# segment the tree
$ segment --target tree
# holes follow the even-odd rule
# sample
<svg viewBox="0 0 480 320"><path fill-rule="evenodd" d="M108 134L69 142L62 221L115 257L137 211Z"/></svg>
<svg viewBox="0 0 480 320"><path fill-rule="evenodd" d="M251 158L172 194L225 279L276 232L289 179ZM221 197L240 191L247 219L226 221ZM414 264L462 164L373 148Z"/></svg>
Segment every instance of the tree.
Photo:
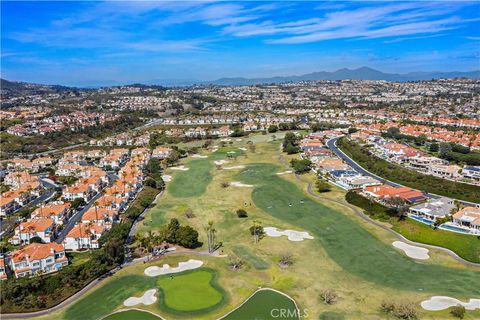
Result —
<svg viewBox="0 0 480 320"><path fill-rule="evenodd" d="M296 173L304 173L310 171L312 163L309 159L303 159L299 160L297 159L293 159L289 162Z"/></svg>
<svg viewBox="0 0 480 320"><path fill-rule="evenodd" d="M315 183L315 185L317 189L318 192L322 193L331 191L331 187L329 183L325 180L318 178Z"/></svg>
<svg viewBox="0 0 480 320"><path fill-rule="evenodd" d="M398 197L393 197L385 200L385 202L390 209L389 210L389 214L392 216L397 216L399 220L405 218L405 215L408 210L408 206L404 200Z"/></svg>
<svg viewBox="0 0 480 320"><path fill-rule="evenodd" d="M429 147L429 151L434 153L439 151L439 144L437 143L431 143Z"/></svg>
<svg viewBox="0 0 480 320"><path fill-rule="evenodd" d="M358 132L358 129L356 128L352 127L348 129L348 134L350 134Z"/></svg>
<svg viewBox="0 0 480 320"><path fill-rule="evenodd" d="M209 220L207 225L205 228L205 229L207 233L207 240L209 254L210 253L214 251L215 243L215 236L216 230L214 227L214 222L211 220Z"/></svg>
<svg viewBox="0 0 480 320"><path fill-rule="evenodd" d="M237 216L240 218L244 218L248 217L248 215L246 211L242 209L238 209L236 212Z"/></svg>
<svg viewBox="0 0 480 320"><path fill-rule="evenodd" d="M236 271L240 270L244 263L243 260L238 257L234 256L230 258L229 263L230 268L232 271Z"/></svg>
<svg viewBox="0 0 480 320"><path fill-rule="evenodd" d="M443 159L444 159L448 158L452 151L452 148L450 144L448 143L441 143L439 147L439 157Z"/></svg>
<svg viewBox="0 0 480 320"><path fill-rule="evenodd" d="M290 253L286 252L288 253L283 253L280 257L279 261L279 265L284 268L289 266L293 264L293 257Z"/></svg>
<svg viewBox="0 0 480 320"><path fill-rule="evenodd" d="M177 229L175 237L176 239L176 243L186 248L195 248L198 244L198 233L196 230L189 226L181 226Z"/></svg>
<svg viewBox="0 0 480 320"><path fill-rule="evenodd" d="M250 228L250 232L251 234L254 238L255 243L258 243L261 238L263 237L264 233L263 227L261 225L260 221L254 219L253 224Z"/></svg>
<svg viewBox="0 0 480 320"><path fill-rule="evenodd" d="M460 305L458 305L451 308L450 313L451 314L455 317L462 319L464 318L466 310L464 306Z"/></svg>
<svg viewBox="0 0 480 320"><path fill-rule="evenodd" d="M161 166L159 158L151 157L147 165L147 169L150 174L161 172Z"/></svg>
<svg viewBox="0 0 480 320"><path fill-rule="evenodd" d="M168 232L167 235L167 241L171 243L177 243L177 239L176 238L177 232L180 227L180 224L178 220L179 219L173 218L170 221L170 222L167 227Z"/></svg>
<svg viewBox="0 0 480 320"><path fill-rule="evenodd" d="M149 177L149 178L146 179L144 183L145 186L149 186L150 187L155 188L157 187L157 183L154 179Z"/></svg>
<svg viewBox="0 0 480 320"><path fill-rule="evenodd" d="M270 133L274 133L278 131L278 129L277 125L272 124L272 126L271 124L268 128L268 132Z"/></svg>
<svg viewBox="0 0 480 320"><path fill-rule="evenodd" d="M30 244L33 243L43 243L43 241L39 236L35 236L31 238L30 238L29 242Z"/></svg>
<svg viewBox="0 0 480 320"><path fill-rule="evenodd" d="M320 297L323 303L326 304L334 304L337 300L338 296L334 289L322 289L320 292Z"/></svg>
<svg viewBox="0 0 480 320"><path fill-rule="evenodd" d="M72 208L75 209L76 209L81 206L85 205L85 200L82 198L77 198L72 201Z"/></svg>

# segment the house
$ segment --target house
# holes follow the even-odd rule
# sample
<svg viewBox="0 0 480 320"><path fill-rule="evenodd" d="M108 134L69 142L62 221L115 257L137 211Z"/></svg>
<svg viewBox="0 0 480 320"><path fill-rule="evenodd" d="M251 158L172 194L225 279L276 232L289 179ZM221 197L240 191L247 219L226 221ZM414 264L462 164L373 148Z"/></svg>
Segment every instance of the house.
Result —
<svg viewBox="0 0 480 320"><path fill-rule="evenodd" d="M480 181L480 167L464 167L461 172L461 173L464 178L471 179L476 181Z"/></svg>
<svg viewBox="0 0 480 320"><path fill-rule="evenodd" d="M45 244L37 243L32 243L18 250L13 251L8 260L10 268L17 278L33 275L47 273L55 272L68 265L68 260L65 254L65 249L63 245L54 242Z"/></svg>
<svg viewBox="0 0 480 320"><path fill-rule="evenodd" d="M453 215L453 222L461 226L464 226L471 229L476 233L480 233L480 208L476 207L470 207L470 206L462 209L457 212Z"/></svg>
<svg viewBox="0 0 480 320"><path fill-rule="evenodd" d="M34 170L37 171L53 164L54 160L53 158L49 157L38 157L40 158L33 159L32 162Z"/></svg>
<svg viewBox="0 0 480 320"><path fill-rule="evenodd" d="M7 193L3 193L0 198L0 216L5 216L14 212L20 208L20 205L15 201L15 197L12 195L6 196Z"/></svg>
<svg viewBox="0 0 480 320"><path fill-rule="evenodd" d="M413 206L409 208L409 216L414 216L419 217L433 221L435 221L439 218L443 218L451 214L455 207L454 200L446 197L440 197L442 198L431 199L430 201L426 202Z"/></svg>
<svg viewBox="0 0 480 320"><path fill-rule="evenodd" d="M59 163L57 169L55 173L58 176L79 176L81 173L85 168L82 166L78 164L73 163Z"/></svg>
<svg viewBox="0 0 480 320"><path fill-rule="evenodd" d="M363 189L363 193L368 196L383 201L387 201L394 198L398 198L410 204L417 203L421 202L429 198L421 192L412 189L407 187L395 187L387 185L376 185L374 186L368 186Z"/></svg>
<svg viewBox="0 0 480 320"><path fill-rule="evenodd" d="M9 185L15 188L19 187L23 184L30 182L38 181L38 177L31 175L29 172L25 171L12 171L14 172L10 172L5 176L4 180L4 184Z"/></svg>
<svg viewBox="0 0 480 320"><path fill-rule="evenodd" d="M329 171L340 170L351 170L351 167L343 162L342 160L335 158L327 158L319 160L315 163L315 164L317 168L321 169L322 171L331 172Z"/></svg>
<svg viewBox="0 0 480 320"><path fill-rule="evenodd" d="M67 235L64 241L65 250L71 250L75 251L83 249L98 249L100 246L98 241L103 234L107 231L104 225L79 223L73 227Z"/></svg>
<svg viewBox="0 0 480 320"><path fill-rule="evenodd" d="M379 185L382 183L376 179L371 177L361 176L357 176L346 176L341 178L337 181L340 185L344 186L348 189L362 189L365 187L370 186Z"/></svg>
<svg viewBox="0 0 480 320"><path fill-rule="evenodd" d="M419 156L415 156L417 157L411 157L408 162L410 167L411 167L420 171L424 172L428 172L430 167L433 165L441 165L448 164L448 161L439 158L433 157Z"/></svg>
<svg viewBox="0 0 480 320"><path fill-rule="evenodd" d="M259 126L254 122L252 121L248 121L243 124L243 130L248 132L249 131L254 131L259 130Z"/></svg>
<svg viewBox="0 0 480 320"><path fill-rule="evenodd" d="M6 280L7 278L6 267L5 263L5 259L2 255L0 258L0 281L2 280Z"/></svg>
<svg viewBox="0 0 480 320"><path fill-rule="evenodd" d="M94 192L91 186L86 184L76 184L76 185L65 188L63 192L63 198L67 201L73 201L78 198L82 198L86 202L88 202L93 196Z"/></svg>
<svg viewBox="0 0 480 320"><path fill-rule="evenodd" d="M126 206L126 200L116 196L112 195L103 195L97 199L94 204L95 205L96 203L97 207L99 207L108 209L117 210L119 211L124 209Z"/></svg>
<svg viewBox="0 0 480 320"><path fill-rule="evenodd" d="M53 236L56 228L55 221L49 217L44 219L32 219L28 221L20 223L15 229L14 236L8 241L13 244L16 245L27 243L34 237L40 237L44 243L50 243Z"/></svg>
<svg viewBox="0 0 480 320"><path fill-rule="evenodd" d="M431 165L429 169L429 173L435 176L441 177L444 178L448 178L452 179L460 177L461 167L457 165Z"/></svg>
<svg viewBox="0 0 480 320"><path fill-rule="evenodd" d="M164 159L168 157L172 152L172 150L171 148L163 147L156 147L156 148L152 150L152 155L151 155L153 158Z"/></svg>
<svg viewBox="0 0 480 320"><path fill-rule="evenodd" d="M231 135L234 131L229 128L231 127L227 126L223 126L218 129L218 136L223 137L227 137Z"/></svg>
<svg viewBox="0 0 480 320"><path fill-rule="evenodd" d="M31 214L31 219L44 219L49 218L54 220L55 224L62 225L67 218L68 220L71 210L71 204L68 202L64 202L60 201L58 202L54 202L45 204L34 210Z"/></svg>
<svg viewBox="0 0 480 320"><path fill-rule="evenodd" d="M91 207L82 215L82 223L86 224L90 223L100 225L104 225L107 230L110 229L114 221L116 221L118 217L118 211L114 209L101 208L97 207Z"/></svg>

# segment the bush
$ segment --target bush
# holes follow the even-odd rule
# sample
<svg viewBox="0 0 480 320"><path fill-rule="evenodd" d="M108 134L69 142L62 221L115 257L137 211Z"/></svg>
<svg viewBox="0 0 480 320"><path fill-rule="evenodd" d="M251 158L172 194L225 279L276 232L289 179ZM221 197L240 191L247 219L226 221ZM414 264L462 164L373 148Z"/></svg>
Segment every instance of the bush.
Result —
<svg viewBox="0 0 480 320"><path fill-rule="evenodd" d="M244 218L248 217L248 215L246 211L242 209L238 209L236 212L237 216L240 218Z"/></svg>
<svg viewBox="0 0 480 320"><path fill-rule="evenodd" d="M275 125L270 125L268 128L268 132L270 133L274 133L278 131L278 127Z"/></svg>
<svg viewBox="0 0 480 320"><path fill-rule="evenodd" d="M178 244L186 248L194 248L198 246L198 233L196 230L189 226L180 226L177 231L176 234L176 239Z"/></svg>
<svg viewBox="0 0 480 320"><path fill-rule="evenodd" d="M150 187L155 188L156 186L156 181L152 178L147 178L144 183L144 185Z"/></svg>
<svg viewBox="0 0 480 320"><path fill-rule="evenodd" d="M304 173L310 171L312 163L310 160L306 159L299 160L297 159L292 159L290 163L292 167L296 173Z"/></svg>
<svg viewBox="0 0 480 320"><path fill-rule="evenodd" d="M320 178L316 180L315 185L317 189L318 192L323 193L331 191L331 187L329 183L328 182Z"/></svg>
<svg viewBox="0 0 480 320"><path fill-rule="evenodd" d="M462 319L464 318L466 310L464 306L460 305L459 305L451 308L450 313L451 314L455 317Z"/></svg>
<svg viewBox="0 0 480 320"><path fill-rule="evenodd" d="M333 304L337 301L338 297L337 293L332 289L322 289L320 292L320 297L323 303L325 304L329 304L329 305Z"/></svg>

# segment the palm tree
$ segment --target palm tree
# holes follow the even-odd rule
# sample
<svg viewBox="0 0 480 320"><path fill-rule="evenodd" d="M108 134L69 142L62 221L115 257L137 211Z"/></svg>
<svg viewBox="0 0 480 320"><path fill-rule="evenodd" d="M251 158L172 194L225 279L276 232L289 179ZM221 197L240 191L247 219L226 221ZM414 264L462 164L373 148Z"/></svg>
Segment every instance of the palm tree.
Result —
<svg viewBox="0 0 480 320"><path fill-rule="evenodd" d="M210 221L209 219L208 224L205 228L206 232L207 230L207 235L208 249L209 253L213 252L214 251L215 241L215 236L216 230L213 225L214 225L214 223L211 219Z"/></svg>
<svg viewBox="0 0 480 320"><path fill-rule="evenodd" d="M255 242L256 243L258 243L260 238L260 234L259 230L261 226L261 222L255 219L254 221L253 219L253 223L252 227L251 227Z"/></svg>
<svg viewBox="0 0 480 320"><path fill-rule="evenodd" d="M99 220L98 217L98 208L99 202L97 201L96 200L93 204L94 206L96 218L96 222L97 224Z"/></svg>

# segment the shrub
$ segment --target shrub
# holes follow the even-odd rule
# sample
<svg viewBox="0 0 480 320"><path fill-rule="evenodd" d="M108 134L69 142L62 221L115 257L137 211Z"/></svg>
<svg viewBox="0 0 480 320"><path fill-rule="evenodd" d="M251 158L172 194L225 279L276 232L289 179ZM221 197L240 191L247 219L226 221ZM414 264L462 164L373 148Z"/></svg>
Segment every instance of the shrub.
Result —
<svg viewBox="0 0 480 320"><path fill-rule="evenodd" d="M240 218L244 218L248 217L248 215L246 211L242 209L238 209L236 212L237 216Z"/></svg>
<svg viewBox="0 0 480 320"><path fill-rule="evenodd" d="M334 289L322 289L320 292L320 297L323 303L328 304L334 304L337 300L338 296Z"/></svg>
<svg viewBox="0 0 480 320"><path fill-rule="evenodd" d="M195 216L191 208L189 208L184 212L184 216L188 219L194 218Z"/></svg>
<svg viewBox="0 0 480 320"><path fill-rule="evenodd" d="M455 317L462 319L464 318L466 310L464 306L460 305L459 305L452 307L450 313L451 314Z"/></svg>
<svg viewBox="0 0 480 320"><path fill-rule="evenodd" d="M418 319L418 312L415 304L411 302L401 302L397 304L396 303L395 309L393 313L397 318L408 320L413 320Z"/></svg>
<svg viewBox="0 0 480 320"><path fill-rule="evenodd" d="M293 261L293 256L289 253L284 253L280 256L279 265L283 267L287 267L293 264L294 260Z"/></svg>
<svg viewBox="0 0 480 320"><path fill-rule="evenodd" d="M221 185L222 188L226 188L230 186L230 183L228 182L222 182Z"/></svg>
<svg viewBox="0 0 480 320"><path fill-rule="evenodd" d="M318 192L323 193L331 191L331 188L330 184L326 181L322 179L317 179L315 183L315 185L317 189Z"/></svg>

